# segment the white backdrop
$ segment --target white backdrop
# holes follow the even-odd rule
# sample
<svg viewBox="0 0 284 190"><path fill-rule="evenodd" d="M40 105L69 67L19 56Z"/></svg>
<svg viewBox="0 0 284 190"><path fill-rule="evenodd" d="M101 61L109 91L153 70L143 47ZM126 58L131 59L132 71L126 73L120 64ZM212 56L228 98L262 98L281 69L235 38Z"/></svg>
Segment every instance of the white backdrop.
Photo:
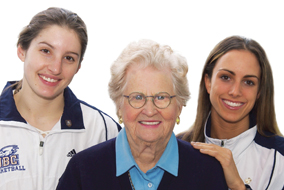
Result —
<svg viewBox="0 0 284 190"><path fill-rule="evenodd" d="M181 114L181 124L175 127L175 134L185 130L193 123L196 111L198 91L202 68L208 54L217 43L226 37L233 35L239 35L251 38L259 42L266 51L273 70L275 89L275 104L278 124L282 133L284 133L284 120L282 108L284 104L282 97L283 91L283 74L282 70L284 47L284 11L280 1L244 0L234 1L220 0L208 1L186 0L145 0L141 1L135 0L99 0L89 1L81 0L51 0L47 1L25 0L16 0L12 1L5 1L0 3L1 32L0 39L0 55L1 59L0 80L0 87L3 88L7 80L20 80L23 75L23 64L18 58L16 52L16 44L18 35L22 28L28 24L33 15L51 6L62 7L77 13L86 23L89 36L89 44L80 70L73 80L70 86L77 97L102 110L116 119L115 108L108 94L108 84L110 77L110 66L129 42L145 38L151 39L159 43L169 45L175 50L187 58L189 67L188 77L191 94L191 98Z"/></svg>

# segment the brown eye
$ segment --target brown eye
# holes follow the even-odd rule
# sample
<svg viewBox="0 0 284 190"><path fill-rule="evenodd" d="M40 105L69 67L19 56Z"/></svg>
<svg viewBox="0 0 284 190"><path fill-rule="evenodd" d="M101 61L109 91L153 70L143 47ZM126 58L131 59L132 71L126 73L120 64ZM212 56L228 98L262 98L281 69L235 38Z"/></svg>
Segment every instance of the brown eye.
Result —
<svg viewBox="0 0 284 190"><path fill-rule="evenodd" d="M50 53L50 51L46 49L45 49L40 50L44 53L48 53L46 54Z"/></svg>
<svg viewBox="0 0 284 190"><path fill-rule="evenodd" d="M244 82L246 83L246 84L250 86L254 86L256 84L252 81L248 80Z"/></svg>
<svg viewBox="0 0 284 190"><path fill-rule="evenodd" d="M74 58L70 56L67 56L64 58L70 61L75 61L75 59Z"/></svg>
<svg viewBox="0 0 284 190"><path fill-rule="evenodd" d="M231 78L229 76L225 75L221 76L221 79L224 80L229 80Z"/></svg>

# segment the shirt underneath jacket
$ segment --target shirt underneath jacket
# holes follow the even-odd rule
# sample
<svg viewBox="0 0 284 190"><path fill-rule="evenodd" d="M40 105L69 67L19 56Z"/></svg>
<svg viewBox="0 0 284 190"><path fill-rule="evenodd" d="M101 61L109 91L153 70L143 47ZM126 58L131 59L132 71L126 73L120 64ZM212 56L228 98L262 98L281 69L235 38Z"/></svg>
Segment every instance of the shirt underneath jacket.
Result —
<svg viewBox="0 0 284 190"><path fill-rule="evenodd" d="M116 151L116 176L119 176L129 171L131 176L134 187L139 187L139 189L143 189L156 190L158 187L165 171L166 171L174 176L178 176L178 145L174 134L173 132L168 143L161 157L157 163L153 168L149 170L145 173L141 171L134 159L132 155L130 147L128 142L125 128L123 128L117 137L116 142L116 147L115 145Z"/></svg>

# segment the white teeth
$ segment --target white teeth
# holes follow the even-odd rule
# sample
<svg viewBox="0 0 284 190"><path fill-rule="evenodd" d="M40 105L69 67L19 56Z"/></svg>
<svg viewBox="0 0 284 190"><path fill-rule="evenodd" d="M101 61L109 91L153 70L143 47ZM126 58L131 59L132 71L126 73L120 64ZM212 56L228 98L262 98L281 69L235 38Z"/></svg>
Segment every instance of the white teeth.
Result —
<svg viewBox="0 0 284 190"><path fill-rule="evenodd" d="M45 77L46 76L41 76L40 74L41 78L42 78L47 81L50 82L57 82L58 80L53 79Z"/></svg>
<svg viewBox="0 0 284 190"><path fill-rule="evenodd" d="M228 105L232 107L237 107L242 105L244 103L236 103L225 100L223 101Z"/></svg>
<svg viewBox="0 0 284 190"><path fill-rule="evenodd" d="M161 122L139 122L146 125L156 125L160 123Z"/></svg>

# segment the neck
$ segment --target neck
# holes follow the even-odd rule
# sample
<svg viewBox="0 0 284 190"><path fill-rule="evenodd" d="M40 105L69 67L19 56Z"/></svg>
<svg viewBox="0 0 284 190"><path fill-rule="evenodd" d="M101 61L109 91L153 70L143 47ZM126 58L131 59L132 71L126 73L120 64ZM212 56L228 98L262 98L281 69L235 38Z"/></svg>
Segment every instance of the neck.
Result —
<svg viewBox="0 0 284 190"><path fill-rule="evenodd" d="M130 146L131 152L133 156L135 161L139 167L141 171L142 171L145 173L150 169L154 167L157 163L161 157L166 147L167 143L162 143L162 144L158 142L152 143L148 143L143 141L137 142L139 143L136 142L132 139L128 137L128 141Z"/></svg>
<svg viewBox="0 0 284 190"><path fill-rule="evenodd" d="M219 117L216 112L212 111L211 114L211 136L212 138L221 139L230 139L235 137L239 135L245 131L249 129L249 115L248 115L244 118L241 120L237 122L231 122L227 121L222 118Z"/></svg>
<svg viewBox="0 0 284 190"><path fill-rule="evenodd" d="M18 93L14 95L14 98L17 109L21 115L28 123L37 128L43 131L47 131L52 129L53 127L59 120L62 115L64 107L64 99L63 94L59 96L52 100L47 100L37 96L28 95L28 94L24 92L24 89L21 89Z"/></svg>

